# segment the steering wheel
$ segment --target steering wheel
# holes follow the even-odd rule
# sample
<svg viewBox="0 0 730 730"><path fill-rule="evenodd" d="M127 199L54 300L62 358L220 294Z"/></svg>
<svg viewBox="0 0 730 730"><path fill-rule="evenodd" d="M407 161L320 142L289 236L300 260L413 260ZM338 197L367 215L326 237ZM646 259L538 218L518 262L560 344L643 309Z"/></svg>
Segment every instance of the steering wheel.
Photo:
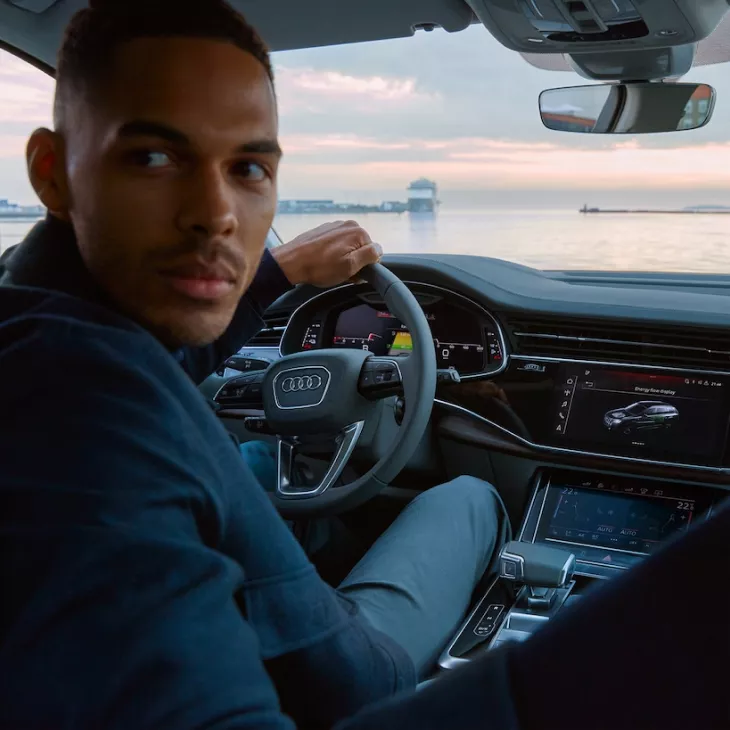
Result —
<svg viewBox="0 0 730 730"><path fill-rule="evenodd" d="M411 336L412 349L408 357L376 357L366 350L324 349L293 354L278 360L267 371L262 383L264 407L267 423L277 435L277 486L271 497L278 510L287 518L337 513L354 508L376 495L402 470L416 449L428 425L435 395L437 366L430 327L421 307L406 285L384 266L377 264L364 268L359 275L381 295L388 309L403 322ZM315 486L297 486L293 477L295 452L299 448L335 438L335 452L321 481ZM375 462L371 469L350 484L335 486L352 455ZM405 398L405 414L399 426L396 416L396 393L402 390Z"/></svg>

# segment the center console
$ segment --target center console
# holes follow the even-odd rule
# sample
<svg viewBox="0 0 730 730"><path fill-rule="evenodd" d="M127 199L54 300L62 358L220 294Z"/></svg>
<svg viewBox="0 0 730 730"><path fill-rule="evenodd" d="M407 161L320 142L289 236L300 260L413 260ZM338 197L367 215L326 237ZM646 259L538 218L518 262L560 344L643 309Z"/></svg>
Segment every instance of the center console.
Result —
<svg viewBox="0 0 730 730"><path fill-rule="evenodd" d="M633 477L616 477L595 473L556 469L547 469L538 473L527 511L515 542L506 544L500 556L498 576L493 579L479 602L441 656L439 663L442 668L448 669L471 659L478 653L501 646L505 641L523 641L566 606L577 600L598 581L613 578L641 561L665 541L687 530L692 524L709 517L714 507L727 493L716 488Z"/></svg>

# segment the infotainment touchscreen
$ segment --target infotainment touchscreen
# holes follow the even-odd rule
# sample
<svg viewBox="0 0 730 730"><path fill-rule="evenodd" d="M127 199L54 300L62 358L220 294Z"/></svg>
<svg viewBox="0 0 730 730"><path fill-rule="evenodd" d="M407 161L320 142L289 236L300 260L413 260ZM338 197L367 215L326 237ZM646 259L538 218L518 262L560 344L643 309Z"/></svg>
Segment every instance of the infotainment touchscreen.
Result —
<svg viewBox="0 0 730 730"><path fill-rule="evenodd" d="M561 365L557 379L552 418L548 440L551 445L594 452L609 453L661 461L715 465L721 464L726 446L730 412L730 380L725 377L663 371L642 371L566 363Z"/></svg>

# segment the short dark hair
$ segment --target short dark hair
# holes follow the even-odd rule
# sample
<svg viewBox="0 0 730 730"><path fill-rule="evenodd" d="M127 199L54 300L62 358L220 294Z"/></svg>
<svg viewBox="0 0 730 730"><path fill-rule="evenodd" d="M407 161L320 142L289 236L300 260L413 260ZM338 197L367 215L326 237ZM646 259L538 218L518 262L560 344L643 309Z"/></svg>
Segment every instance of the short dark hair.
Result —
<svg viewBox="0 0 730 730"><path fill-rule="evenodd" d="M64 105L75 96L89 97L99 90L111 69L115 53L121 44L141 38L172 37L213 39L231 43L254 56L264 67L273 84L273 71L267 46L256 31L243 16L223 0L89 0L89 7L78 11L67 26L57 62L54 116L56 126L62 126Z"/></svg>

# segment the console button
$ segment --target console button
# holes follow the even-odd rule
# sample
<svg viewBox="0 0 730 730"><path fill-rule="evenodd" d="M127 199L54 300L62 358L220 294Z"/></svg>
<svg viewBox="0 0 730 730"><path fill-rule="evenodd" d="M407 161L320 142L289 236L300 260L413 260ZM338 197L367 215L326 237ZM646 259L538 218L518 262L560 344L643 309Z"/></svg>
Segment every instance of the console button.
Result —
<svg viewBox="0 0 730 730"><path fill-rule="evenodd" d="M473 632L478 636L484 638L488 637L493 633L504 610L504 605L500 604L491 604L489 605Z"/></svg>

